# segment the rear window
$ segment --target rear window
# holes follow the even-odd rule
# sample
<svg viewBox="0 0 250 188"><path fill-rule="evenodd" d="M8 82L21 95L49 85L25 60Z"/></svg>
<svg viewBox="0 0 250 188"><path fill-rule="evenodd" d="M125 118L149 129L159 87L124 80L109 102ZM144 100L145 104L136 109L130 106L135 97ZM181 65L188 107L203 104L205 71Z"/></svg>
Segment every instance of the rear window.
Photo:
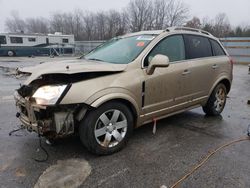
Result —
<svg viewBox="0 0 250 188"><path fill-rule="evenodd" d="M202 37L203 36L188 35L184 35L184 37L186 48L186 58L189 59L193 59L197 58L208 57L212 56L212 51L210 43L208 38Z"/></svg>
<svg viewBox="0 0 250 188"><path fill-rule="evenodd" d="M6 44L6 36L0 36L0 44Z"/></svg>
<svg viewBox="0 0 250 188"><path fill-rule="evenodd" d="M210 40L212 47L213 51L213 55L216 56L222 56L226 55L224 51L218 42L213 40Z"/></svg>
<svg viewBox="0 0 250 188"><path fill-rule="evenodd" d="M20 44L18 43L23 43L23 38L21 37L10 37L10 39L11 43L15 43Z"/></svg>

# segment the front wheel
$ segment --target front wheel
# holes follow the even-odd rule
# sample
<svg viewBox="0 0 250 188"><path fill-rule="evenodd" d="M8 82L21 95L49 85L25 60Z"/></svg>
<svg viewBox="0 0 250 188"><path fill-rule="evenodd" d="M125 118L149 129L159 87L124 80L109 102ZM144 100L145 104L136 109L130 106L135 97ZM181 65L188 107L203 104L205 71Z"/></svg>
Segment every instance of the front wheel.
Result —
<svg viewBox="0 0 250 188"><path fill-rule="evenodd" d="M227 92L226 88L224 84L220 83L215 88L209 98L206 105L204 106L203 107L203 111L208 115L215 116L220 115L224 108L226 103L227 93Z"/></svg>
<svg viewBox="0 0 250 188"><path fill-rule="evenodd" d="M127 142L129 137L133 130L133 117L129 108L125 105L121 103L117 102L108 102L96 109L89 112L81 123L79 131L80 131L80 138L84 146L91 152L95 154L102 155L106 155L114 153L120 150L124 147Z"/></svg>

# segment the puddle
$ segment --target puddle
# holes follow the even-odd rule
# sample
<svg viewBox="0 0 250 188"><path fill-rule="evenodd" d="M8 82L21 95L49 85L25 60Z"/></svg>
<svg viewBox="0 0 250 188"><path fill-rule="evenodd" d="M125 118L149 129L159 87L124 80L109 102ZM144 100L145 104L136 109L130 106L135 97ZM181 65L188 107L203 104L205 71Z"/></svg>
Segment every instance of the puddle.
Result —
<svg viewBox="0 0 250 188"><path fill-rule="evenodd" d="M87 161L83 159L70 159L68 160L61 160L57 162L58 163L54 165L47 168L39 178L34 188L76 188L80 186L90 174L91 172L91 167Z"/></svg>

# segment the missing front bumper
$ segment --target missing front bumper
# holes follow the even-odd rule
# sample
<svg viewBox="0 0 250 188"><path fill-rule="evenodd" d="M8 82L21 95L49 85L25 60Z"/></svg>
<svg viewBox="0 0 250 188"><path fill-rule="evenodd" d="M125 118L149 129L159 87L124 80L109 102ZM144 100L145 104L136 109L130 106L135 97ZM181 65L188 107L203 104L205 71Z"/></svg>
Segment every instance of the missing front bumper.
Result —
<svg viewBox="0 0 250 188"><path fill-rule="evenodd" d="M23 127L25 127L28 131L32 131L44 136L49 137L62 137L70 135L74 133L75 129L76 121L74 117L75 113L78 109L79 105L71 106L73 105L67 106L51 106L47 107L43 106L39 106L29 101L29 98L23 98L17 93L15 93L14 97L16 101L16 104L18 108L17 116L21 122Z"/></svg>

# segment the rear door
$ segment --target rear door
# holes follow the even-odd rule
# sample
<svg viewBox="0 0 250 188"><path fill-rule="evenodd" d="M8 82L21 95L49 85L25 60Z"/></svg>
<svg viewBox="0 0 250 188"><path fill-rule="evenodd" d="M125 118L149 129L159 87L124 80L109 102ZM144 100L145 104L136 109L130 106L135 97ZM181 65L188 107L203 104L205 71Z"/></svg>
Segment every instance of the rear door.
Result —
<svg viewBox="0 0 250 188"><path fill-rule="evenodd" d="M191 74L190 84L192 85L192 100L197 100L201 99L201 100L207 96L209 91L212 86L214 81L214 77L216 77L215 69L216 69L215 59L214 59L211 45L209 39L206 37L201 36L197 35L191 35L185 34L184 37L186 49L186 58L189 59L191 66L190 68Z"/></svg>

